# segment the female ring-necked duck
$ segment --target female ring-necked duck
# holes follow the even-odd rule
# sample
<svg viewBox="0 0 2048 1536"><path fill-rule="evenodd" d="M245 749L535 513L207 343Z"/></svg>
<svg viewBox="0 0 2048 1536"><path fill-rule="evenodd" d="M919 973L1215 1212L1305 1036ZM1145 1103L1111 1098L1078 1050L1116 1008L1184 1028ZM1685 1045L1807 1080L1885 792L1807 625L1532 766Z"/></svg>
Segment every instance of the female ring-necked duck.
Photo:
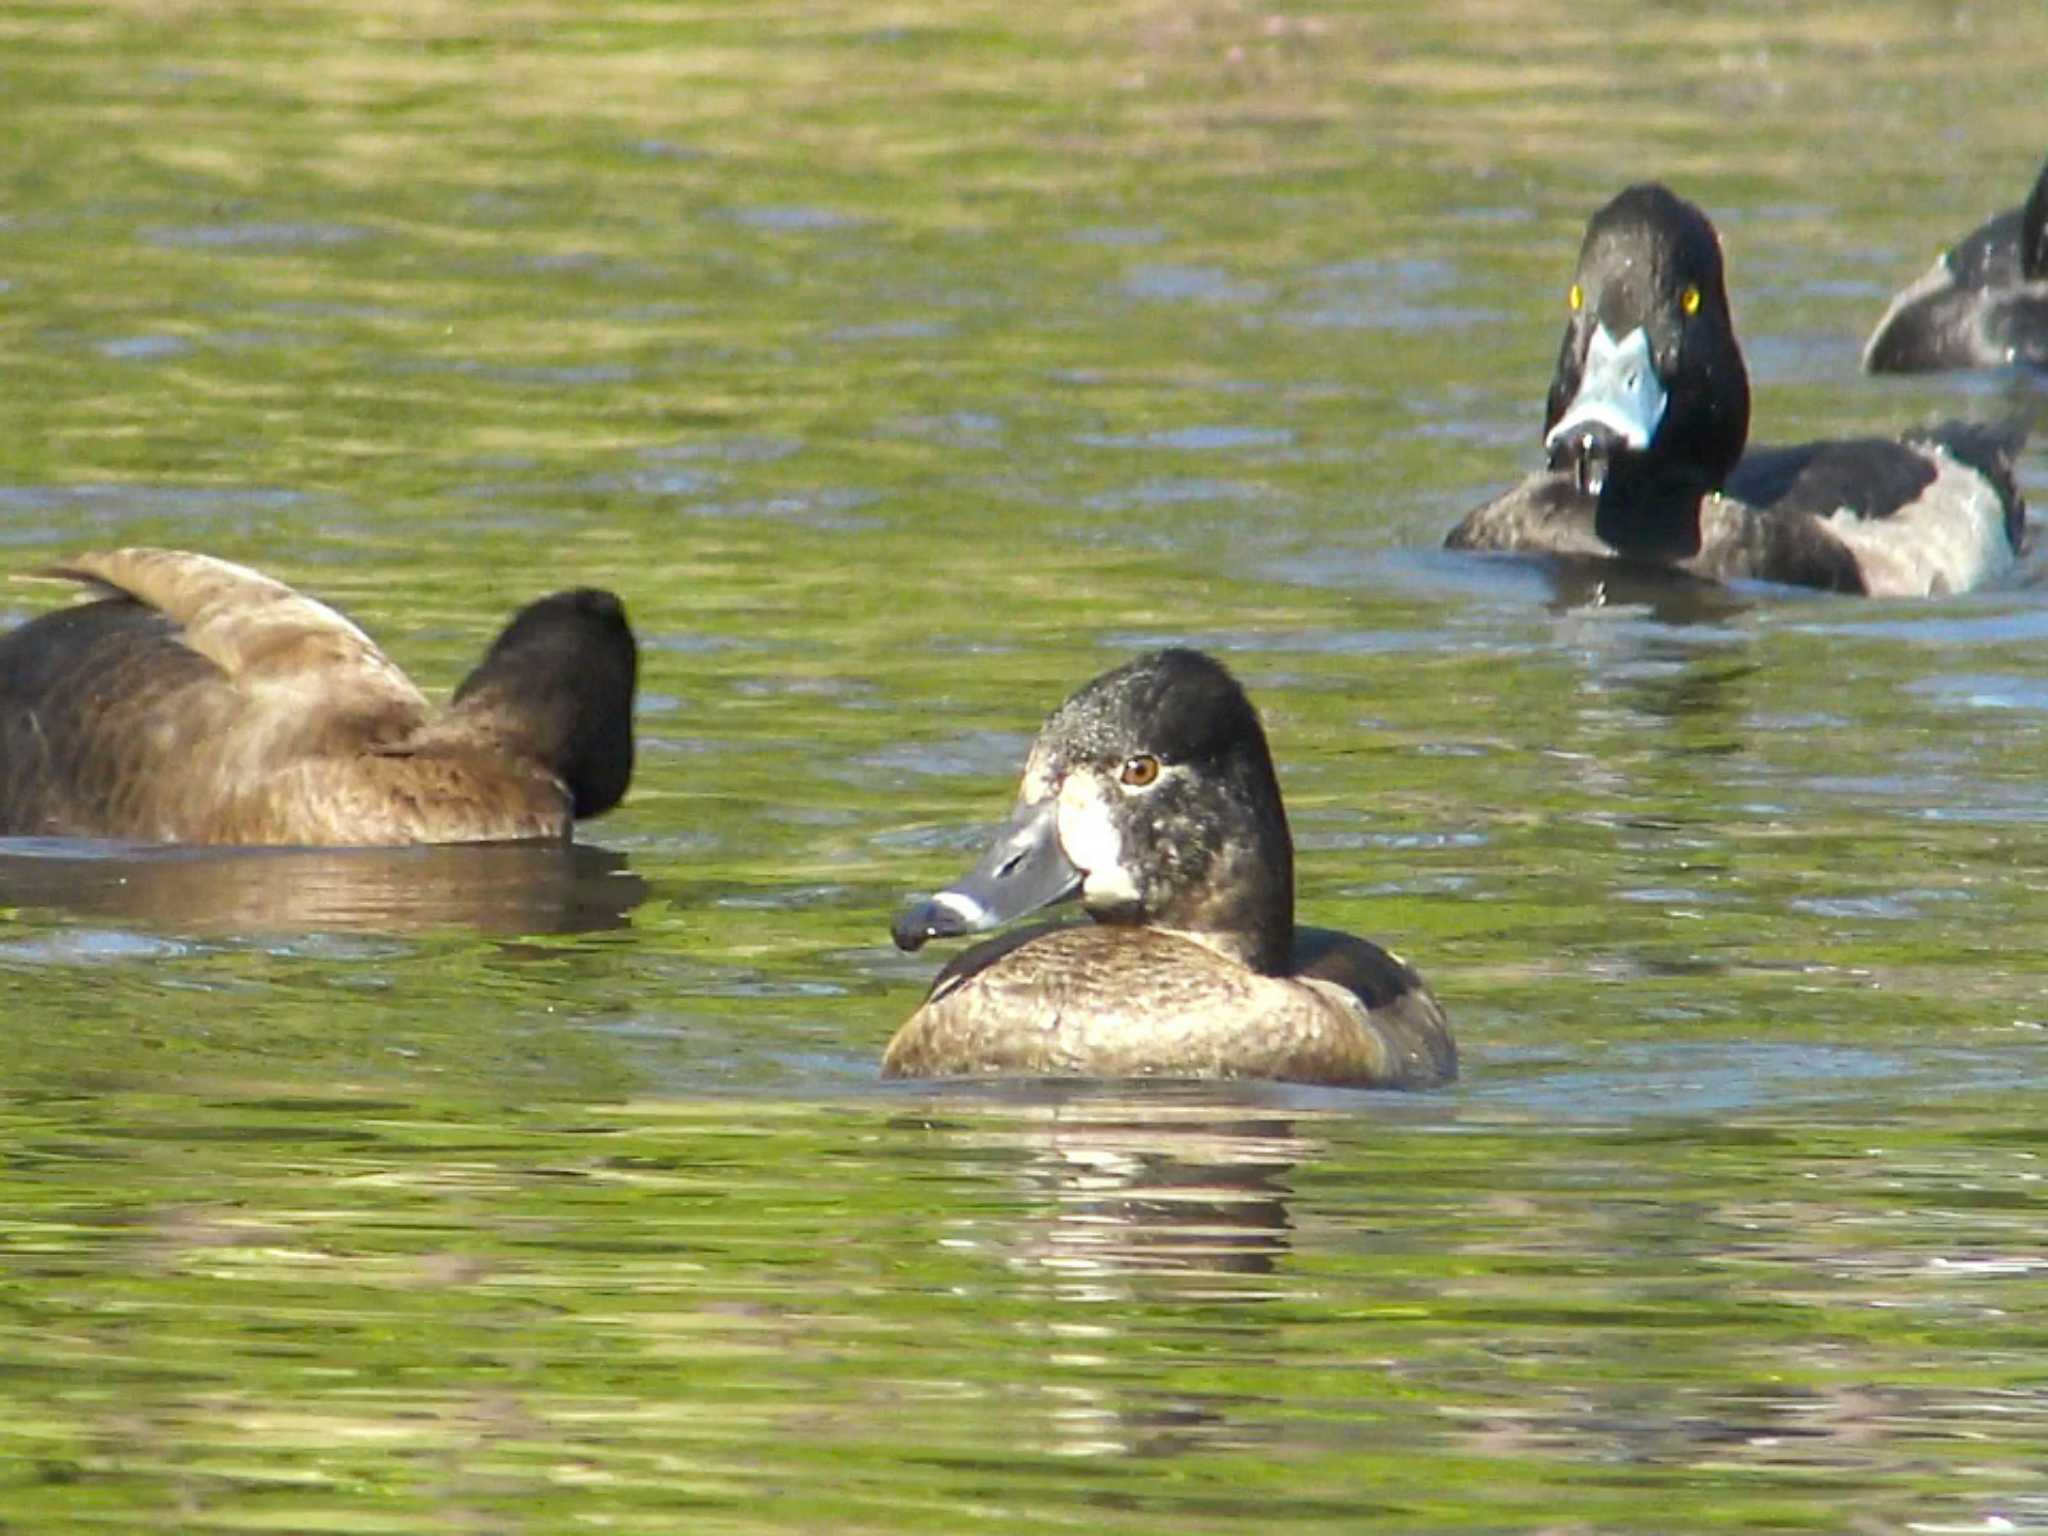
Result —
<svg viewBox="0 0 2048 1536"><path fill-rule="evenodd" d="M200 554L133 548L83 554L41 574L87 585L97 599L35 618L0 640L0 832L192 843L367 845L566 837L573 818L596 815L619 801L630 781L637 646L617 597L591 588L558 593L522 608L439 712L359 628L330 608L250 569Z"/></svg>
<svg viewBox="0 0 2048 1536"><path fill-rule="evenodd" d="M950 963L885 1051L884 1075L923 1076L1001 1072L1039 1075L1256 1077L1329 1084L1421 1088L1454 1079L1457 1057L1444 1013L1413 968L1362 938L1294 925L1291 839L1265 735L1249 699L1225 667L1195 650L1165 649L1111 670L1077 692L1047 720L1028 756L1015 816L966 878L906 911L893 926L896 944L913 951L929 939L978 932L1078 893L1091 921L1033 926L977 946Z"/></svg>
<svg viewBox="0 0 2048 1536"><path fill-rule="evenodd" d="M2025 205L1994 216L1941 256L1922 277L1896 296L1866 345L1862 364L1870 372L1916 372L2022 364L2048 368L2048 162L2044 164Z"/></svg>
<svg viewBox="0 0 2048 1536"><path fill-rule="evenodd" d="M2011 566L2021 538L2024 508L2011 471L2025 429L1955 422L1898 439L1858 439L1745 451L1749 416L1749 382L1730 316L1718 235L1703 212L1657 184L1631 186L1593 216L1567 298L1569 314L1544 419L1549 468L1467 516L1447 537L1447 547L1596 556L1663 566L1712 580L1749 578L1875 595L1932 595L1970 589Z"/></svg>

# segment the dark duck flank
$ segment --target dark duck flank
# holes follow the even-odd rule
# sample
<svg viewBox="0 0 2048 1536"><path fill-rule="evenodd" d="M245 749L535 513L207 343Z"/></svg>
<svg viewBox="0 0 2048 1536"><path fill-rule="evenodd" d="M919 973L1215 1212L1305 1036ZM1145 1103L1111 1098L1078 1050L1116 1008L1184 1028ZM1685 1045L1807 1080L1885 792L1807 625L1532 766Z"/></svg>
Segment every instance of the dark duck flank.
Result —
<svg viewBox="0 0 2048 1536"><path fill-rule="evenodd" d="M1447 536L1447 547L1607 558L1672 569L1709 580L1755 579L1871 595L1937 595L1979 586L2012 565L2025 513L2012 471L2024 428L1955 422L1897 439L1856 439L1747 450L1750 387L1728 304L1720 242L1705 213L1656 184L1628 188L1593 216L1567 297L1568 318L1544 417L1547 469L1472 513Z"/></svg>
<svg viewBox="0 0 2048 1536"><path fill-rule="evenodd" d="M1895 297L1866 346L1863 362L1869 372L1919 372L2023 365L2048 369L2048 163L2044 163L2025 204L1996 215L1941 255L1922 277Z"/></svg>
<svg viewBox="0 0 2048 1536"><path fill-rule="evenodd" d="M559 592L517 613L445 709L437 709L358 627L332 609L252 570L200 554L137 548L83 554L42 575L83 584L97 599L38 617L0 639L0 833L212 844L384 845L567 837L573 819L601 813L622 798L631 775L637 647L617 597L594 588Z"/></svg>
<svg viewBox="0 0 2048 1536"><path fill-rule="evenodd" d="M1414 969L1362 938L1295 925L1291 838L1264 732L1248 697L1224 666L1194 650L1170 649L1143 656L1086 684L1048 719L1028 756L1015 813L973 872L900 916L893 937L907 951L933 939L984 931L1037 909L1078 895L1089 921L1031 926L976 946L949 963L884 1053L885 1075L915 1077L977 1073L1264 1078L1359 1086L1425 1088L1456 1077L1456 1052L1444 1014Z"/></svg>

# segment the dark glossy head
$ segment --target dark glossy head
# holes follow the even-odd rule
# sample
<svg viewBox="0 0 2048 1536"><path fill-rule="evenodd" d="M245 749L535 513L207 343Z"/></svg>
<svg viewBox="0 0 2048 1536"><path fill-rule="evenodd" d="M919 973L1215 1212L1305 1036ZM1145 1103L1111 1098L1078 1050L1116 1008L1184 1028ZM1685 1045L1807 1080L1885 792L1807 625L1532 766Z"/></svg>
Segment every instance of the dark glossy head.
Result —
<svg viewBox="0 0 2048 1536"><path fill-rule="evenodd" d="M1572 472L1583 489L1601 498L1601 533L1617 546L1648 545L1646 552L1668 556L1695 529L1698 497L1721 486L1742 455L1749 422L1749 387L1729 308L1720 243L1703 211L1655 183L1630 187L1597 212L1589 223L1567 300L1568 317L1546 409L1544 440L1552 467Z"/></svg>
<svg viewBox="0 0 2048 1536"><path fill-rule="evenodd" d="M2048 281L2048 161L2044 163L2021 211L2020 258L2022 277L2028 281Z"/></svg>
<svg viewBox="0 0 2048 1536"><path fill-rule="evenodd" d="M1192 649L1169 649L1140 657L1099 677L1076 693L1046 721L1027 760L1016 813L982 863L964 880L906 912L894 927L898 945L914 949L927 939L986 929L1074 893L1098 922L1153 925L1185 933L1265 971L1278 973L1287 963L1293 932L1292 846L1275 774L1259 718L1241 687L1220 663Z"/></svg>
<svg viewBox="0 0 2048 1536"><path fill-rule="evenodd" d="M455 703L469 710L488 709L569 787L574 817L597 815L618 803L630 781L634 753L632 715L637 676L637 645L619 598L607 590L584 588L555 593L521 609L493 643L483 660L455 692Z"/></svg>

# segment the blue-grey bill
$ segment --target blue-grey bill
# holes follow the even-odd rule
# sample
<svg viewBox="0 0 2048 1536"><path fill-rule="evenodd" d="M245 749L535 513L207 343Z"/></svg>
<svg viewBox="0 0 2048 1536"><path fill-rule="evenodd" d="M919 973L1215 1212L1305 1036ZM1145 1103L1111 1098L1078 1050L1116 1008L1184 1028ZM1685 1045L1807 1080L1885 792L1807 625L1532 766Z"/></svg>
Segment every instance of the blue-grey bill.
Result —
<svg viewBox="0 0 2048 1536"><path fill-rule="evenodd" d="M1057 837L1057 800L1049 798L1021 806L976 866L957 882L907 909L892 926L892 939L901 950L914 951L930 940L980 932L1077 894L1084 875L1067 860Z"/></svg>
<svg viewBox="0 0 2048 1536"><path fill-rule="evenodd" d="M1647 334L1639 325L1617 343L1603 324L1595 326L1577 392L1545 437L1545 447L1554 455L1578 436L1616 442L1638 452L1646 449L1666 410L1667 396L1653 365Z"/></svg>

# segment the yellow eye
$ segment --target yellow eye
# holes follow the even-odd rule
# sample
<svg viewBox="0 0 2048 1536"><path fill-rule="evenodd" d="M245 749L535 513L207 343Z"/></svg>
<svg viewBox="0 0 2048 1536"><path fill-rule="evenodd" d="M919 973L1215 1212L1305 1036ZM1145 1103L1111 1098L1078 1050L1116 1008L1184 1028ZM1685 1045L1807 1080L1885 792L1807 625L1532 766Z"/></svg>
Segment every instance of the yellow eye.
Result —
<svg viewBox="0 0 2048 1536"><path fill-rule="evenodd" d="M1149 754L1141 754L1128 759L1121 768L1119 776L1121 784L1136 788L1148 787L1158 779L1161 771L1161 763L1157 757Z"/></svg>
<svg viewBox="0 0 2048 1536"><path fill-rule="evenodd" d="M1574 282L1569 289L1567 299L1569 308L1574 314L1582 309L1584 297L1581 286Z"/></svg>
<svg viewBox="0 0 2048 1536"><path fill-rule="evenodd" d="M1680 306L1683 314L1688 317L1695 315L1699 310L1701 302L1701 293L1697 286L1689 285L1681 293Z"/></svg>

